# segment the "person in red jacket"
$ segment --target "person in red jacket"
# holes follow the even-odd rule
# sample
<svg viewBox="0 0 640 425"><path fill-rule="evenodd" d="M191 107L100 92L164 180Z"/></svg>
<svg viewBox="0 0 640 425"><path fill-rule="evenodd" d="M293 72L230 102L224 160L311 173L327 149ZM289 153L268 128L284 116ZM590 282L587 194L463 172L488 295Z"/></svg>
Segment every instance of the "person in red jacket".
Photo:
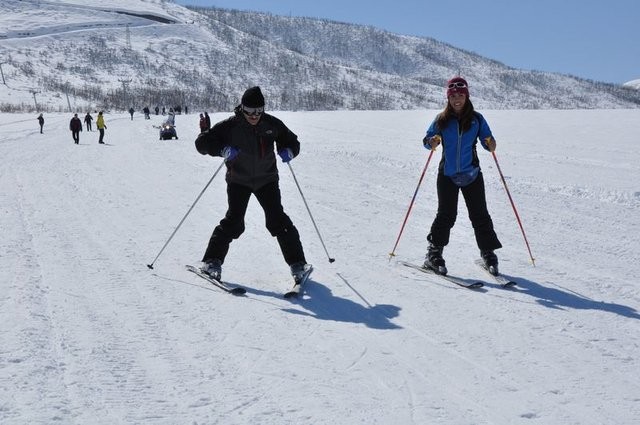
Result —
<svg viewBox="0 0 640 425"><path fill-rule="evenodd" d="M75 143L75 144L79 144L79 134L82 130L82 123L78 116L76 112L70 122L70 131L72 132L72 136Z"/></svg>
<svg viewBox="0 0 640 425"><path fill-rule="evenodd" d="M219 156L224 158L227 171L226 175L228 207L226 214L214 230L202 260L204 264L202 271L220 280L222 266L232 240L239 238L245 229L244 218L250 197L254 194L264 211L266 226L272 236L276 237L286 262L290 267L291 274L297 279L312 268L307 264L298 231L287 214L283 210L279 185L279 178L274 147L283 162L289 162L300 153L300 144L297 137L281 120L264 112L265 100L260 88L256 86L246 90L242 97L241 104L236 107L233 116L216 124L210 129L200 134L195 141L196 149L203 155Z"/></svg>

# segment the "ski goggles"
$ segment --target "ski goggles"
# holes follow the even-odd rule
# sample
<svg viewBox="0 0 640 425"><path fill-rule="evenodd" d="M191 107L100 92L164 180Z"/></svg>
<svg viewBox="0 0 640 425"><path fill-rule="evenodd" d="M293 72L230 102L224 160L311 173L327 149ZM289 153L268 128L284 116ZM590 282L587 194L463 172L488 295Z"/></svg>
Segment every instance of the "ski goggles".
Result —
<svg viewBox="0 0 640 425"><path fill-rule="evenodd" d="M460 88L467 88L467 84L463 82L453 82L452 84L451 82L448 86L449 89Z"/></svg>
<svg viewBox="0 0 640 425"><path fill-rule="evenodd" d="M242 108L243 113L248 116L260 116L264 111L264 107L251 108L243 105Z"/></svg>

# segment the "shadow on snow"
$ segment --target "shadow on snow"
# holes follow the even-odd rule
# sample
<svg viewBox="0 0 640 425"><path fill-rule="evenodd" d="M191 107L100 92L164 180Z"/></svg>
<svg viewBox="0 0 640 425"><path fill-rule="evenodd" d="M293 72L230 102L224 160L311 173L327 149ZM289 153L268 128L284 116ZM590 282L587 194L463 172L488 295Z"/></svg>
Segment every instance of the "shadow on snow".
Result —
<svg viewBox="0 0 640 425"><path fill-rule="evenodd" d="M358 293L354 290L358 296L363 301L364 305L351 300L334 295L328 287L310 278L305 285L301 298L293 299L292 303L302 308L283 308L284 312L311 317L321 320L327 320L340 322L359 323L373 329L400 329L402 328L389 320L399 315L400 307L386 304L380 304L372 305ZM263 296L271 296L279 299L283 297L282 293L264 291L253 288L247 288L247 294L251 294Z"/></svg>
<svg viewBox="0 0 640 425"><path fill-rule="evenodd" d="M619 304L594 300L570 289L564 288L559 285L552 283L557 288L547 287L527 279L505 275L508 278L517 282L517 287L520 293L529 295L535 298L535 302L543 306L554 309L561 309L570 308L580 310L598 310L623 316L635 319L640 319L640 313L635 309L631 307Z"/></svg>
<svg viewBox="0 0 640 425"><path fill-rule="evenodd" d="M401 327L392 323L390 319L397 317L401 308L393 305L383 304L372 305L353 288L343 277L338 274L363 302L363 305L348 299L335 296L328 287L311 279L306 283L302 294L300 298L291 299L292 306L297 304L300 308L282 308L283 312L311 317L321 320L327 320L340 322L359 323L373 329L401 329ZM267 291L231 282L227 282L232 285L239 285L246 289L246 296L252 295L263 297L271 297L286 302L291 302L284 299L282 292ZM171 277L163 276L154 273L153 275L161 279L223 294L222 290L204 282L193 283ZM279 302L275 305L281 306Z"/></svg>

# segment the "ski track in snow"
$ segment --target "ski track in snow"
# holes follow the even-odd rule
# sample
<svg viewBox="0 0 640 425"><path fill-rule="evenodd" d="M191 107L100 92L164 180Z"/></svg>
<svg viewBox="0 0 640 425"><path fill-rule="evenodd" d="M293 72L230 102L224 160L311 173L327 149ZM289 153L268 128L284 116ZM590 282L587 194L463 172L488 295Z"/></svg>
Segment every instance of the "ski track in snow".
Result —
<svg viewBox="0 0 640 425"><path fill-rule="evenodd" d="M291 163L334 262L329 264L288 168L279 165L284 207L300 231L308 260L316 266L302 300L290 302L281 298L291 279L255 199L250 202L244 236L233 243L223 271L225 280L247 287L246 297L234 297L217 290L184 270L184 264L196 264L226 206L223 173L215 180L151 270L146 269L221 161L199 155L194 148L198 115L177 116L179 141L157 141L158 116L146 122L141 115L107 114L106 146L97 145L98 132L81 132L79 146L73 145L68 129L69 114L46 114L45 134L40 136L34 115L0 115L2 167L0 171L0 285L0 423L291 424L295 423L442 424L633 424L639 415L638 326L640 299L635 279L639 275L638 158L635 136L640 130L638 111L488 111L486 115L499 142L496 152L535 256L536 268L530 265L524 243L490 153L479 151L490 211L504 248L498 252L503 272L520 283L514 290L502 290L472 263L478 254L463 203L445 255L451 274L485 281L485 288L473 292L399 265L398 258L421 263L426 247L425 237L436 210L435 181L439 152L432 159L393 260L387 260L428 155L420 143L424 130L437 111L389 111L385 112L274 112L301 138L302 154ZM574 129L588 126L595 116L604 116L611 127L596 127L582 135ZM613 134L617 144L604 156L600 142ZM544 138L538 138L538 128L548 129ZM229 114L211 114L214 122Z"/></svg>

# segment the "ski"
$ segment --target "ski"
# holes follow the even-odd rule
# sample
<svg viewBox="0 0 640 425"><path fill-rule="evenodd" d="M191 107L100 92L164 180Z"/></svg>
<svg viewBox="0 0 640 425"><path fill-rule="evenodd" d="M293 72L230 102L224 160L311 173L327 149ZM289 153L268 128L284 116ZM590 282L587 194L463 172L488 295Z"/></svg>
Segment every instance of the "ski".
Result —
<svg viewBox="0 0 640 425"><path fill-rule="evenodd" d="M185 265L186 269L191 272L215 286L223 290L228 293L235 295L242 295L246 293L246 289L238 286L230 286L225 283L210 276L204 273L198 268L191 265Z"/></svg>
<svg viewBox="0 0 640 425"><path fill-rule="evenodd" d="M469 289L477 289L483 287L484 283L480 281L467 282L461 278L455 276L439 274L431 269L422 267L412 263L401 261L403 265L420 271L424 273L431 274L435 276L438 276L450 282L462 287Z"/></svg>
<svg viewBox="0 0 640 425"><path fill-rule="evenodd" d="M284 298L288 299L291 298L298 298L302 292L302 288L307 281L313 270L313 266L309 264L306 264L304 274L299 278L294 278L294 283L291 289L284 294Z"/></svg>
<svg viewBox="0 0 640 425"><path fill-rule="evenodd" d="M494 275L490 272L481 259L477 259L479 260L475 260L475 264L479 266L483 270L492 278L503 288L509 288L517 285L516 282L509 279L501 274Z"/></svg>

